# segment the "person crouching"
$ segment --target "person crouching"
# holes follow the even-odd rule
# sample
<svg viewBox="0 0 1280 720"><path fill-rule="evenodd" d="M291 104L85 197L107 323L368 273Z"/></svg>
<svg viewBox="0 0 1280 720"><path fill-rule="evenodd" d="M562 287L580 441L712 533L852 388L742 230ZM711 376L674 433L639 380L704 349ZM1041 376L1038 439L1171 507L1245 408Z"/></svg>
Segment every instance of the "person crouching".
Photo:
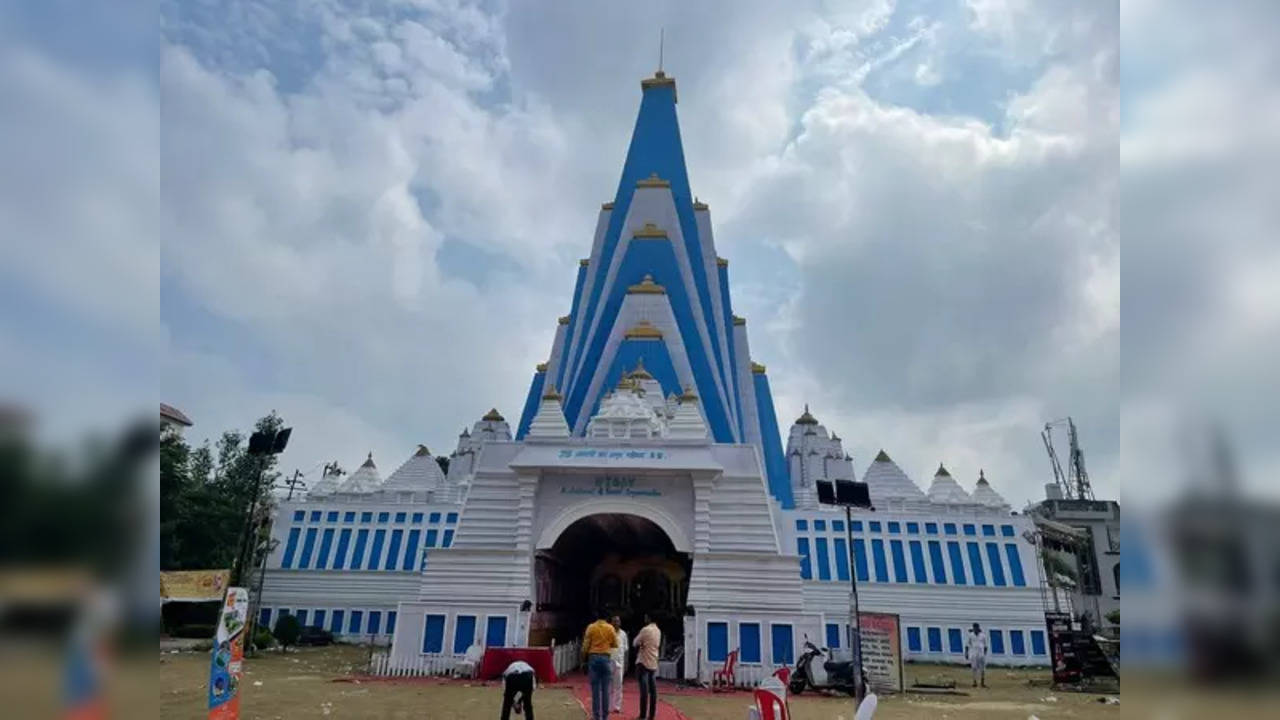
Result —
<svg viewBox="0 0 1280 720"><path fill-rule="evenodd" d="M517 661L510 664L503 673L504 687L504 695L501 716L501 720L509 720L512 707L515 706L517 715L523 713L528 720L534 720L532 697L533 692L536 687L536 678L534 669L528 664L522 661Z"/></svg>

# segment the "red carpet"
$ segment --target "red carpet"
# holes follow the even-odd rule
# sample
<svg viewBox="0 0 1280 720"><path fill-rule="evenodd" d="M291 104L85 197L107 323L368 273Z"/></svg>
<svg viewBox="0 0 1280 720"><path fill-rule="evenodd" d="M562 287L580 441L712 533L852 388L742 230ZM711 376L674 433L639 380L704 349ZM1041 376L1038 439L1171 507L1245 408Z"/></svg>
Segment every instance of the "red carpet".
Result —
<svg viewBox="0 0 1280 720"><path fill-rule="evenodd" d="M624 679L623 712L610 714L610 720L635 720L639 715L639 690L635 679L629 676ZM582 707L586 718L590 719L591 699L589 680L586 675L579 671L561 678L562 684L567 684ZM690 720L671 705L662 701L663 693L670 688L670 684L659 682L658 687L659 700L656 707L656 720Z"/></svg>

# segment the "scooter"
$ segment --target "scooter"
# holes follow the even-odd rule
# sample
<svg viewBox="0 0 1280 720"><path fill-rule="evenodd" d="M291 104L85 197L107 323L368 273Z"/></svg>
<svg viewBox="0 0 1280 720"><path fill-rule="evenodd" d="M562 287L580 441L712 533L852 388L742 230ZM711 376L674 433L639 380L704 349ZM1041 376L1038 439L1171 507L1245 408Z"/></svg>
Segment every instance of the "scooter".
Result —
<svg viewBox="0 0 1280 720"><path fill-rule="evenodd" d="M806 636L803 645L803 650L788 684L791 693L798 695L808 689L819 691L825 690L843 692L853 696L856 692L854 678L853 661L834 661L828 648L820 648L809 641ZM864 671L862 684L866 685L866 676Z"/></svg>

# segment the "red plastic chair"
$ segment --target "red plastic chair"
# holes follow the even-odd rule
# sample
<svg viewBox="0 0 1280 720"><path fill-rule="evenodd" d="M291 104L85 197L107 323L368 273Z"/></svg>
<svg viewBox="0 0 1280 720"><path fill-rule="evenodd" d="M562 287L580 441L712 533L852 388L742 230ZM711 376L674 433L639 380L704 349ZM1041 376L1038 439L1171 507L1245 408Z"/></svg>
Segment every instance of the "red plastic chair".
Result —
<svg viewBox="0 0 1280 720"><path fill-rule="evenodd" d="M790 720L789 710L786 699L786 686L783 680L780 685L781 678L775 673L776 680L765 680L753 693L757 715L760 720Z"/></svg>
<svg viewBox="0 0 1280 720"><path fill-rule="evenodd" d="M786 667L781 667L773 673L773 677L778 678L784 686L788 686L791 673L791 669Z"/></svg>
<svg viewBox="0 0 1280 720"><path fill-rule="evenodd" d="M713 671L712 684L713 691L730 690L736 686L735 670L740 650L736 649L726 656L725 665L719 670Z"/></svg>

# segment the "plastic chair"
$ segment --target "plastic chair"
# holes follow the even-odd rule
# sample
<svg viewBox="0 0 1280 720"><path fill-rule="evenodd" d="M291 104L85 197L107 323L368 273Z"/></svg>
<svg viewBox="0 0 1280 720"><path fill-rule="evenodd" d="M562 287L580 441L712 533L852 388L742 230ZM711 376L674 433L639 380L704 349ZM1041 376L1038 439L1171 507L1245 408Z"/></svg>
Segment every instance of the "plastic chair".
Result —
<svg viewBox="0 0 1280 720"><path fill-rule="evenodd" d="M878 705L878 699L875 693L869 693L863 700L858 707L853 720L871 720Z"/></svg>
<svg viewBox="0 0 1280 720"><path fill-rule="evenodd" d="M781 667L773 673L773 677L779 679L784 686L784 687L788 685L791 673L791 669L787 667Z"/></svg>
<svg viewBox="0 0 1280 720"><path fill-rule="evenodd" d="M776 675L766 679L753 691L755 716L762 720L790 720L789 710L786 697L787 692L785 683Z"/></svg>
<svg viewBox="0 0 1280 720"><path fill-rule="evenodd" d="M713 671L712 682L712 689L717 692L723 690L728 690L733 688L736 684L735 669L739 654L739 650L735 649L734 651L730 652L726 658L724 666L719 670Z"/></svg>
<svg viewBox="0 0 1280 720"><path fill-rule="evenodd" d="M478 669L478 665L483 657L484 647L479 644L473 644L467 650L463 658L456 663L453 670L454 677L463 676L470 678L474 678Z"/></svg>

